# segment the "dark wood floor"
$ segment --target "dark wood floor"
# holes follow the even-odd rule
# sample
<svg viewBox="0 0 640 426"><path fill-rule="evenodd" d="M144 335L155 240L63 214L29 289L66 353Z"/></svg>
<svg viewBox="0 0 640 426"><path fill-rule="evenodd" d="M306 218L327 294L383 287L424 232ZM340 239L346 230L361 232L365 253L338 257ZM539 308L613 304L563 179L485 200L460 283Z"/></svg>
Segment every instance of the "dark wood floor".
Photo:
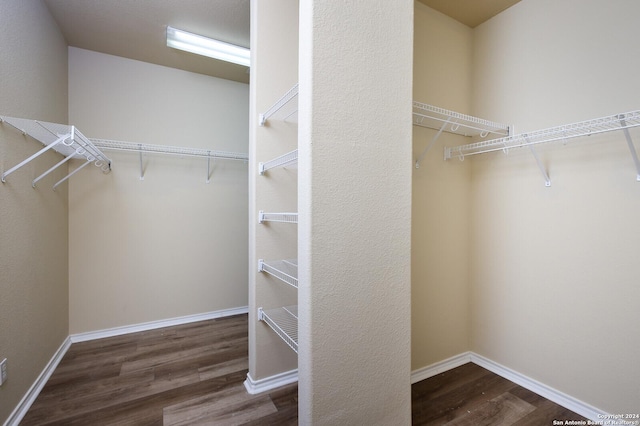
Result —
<svg viewBox="0 0 640 426"><path fill-rule="evenodd" d="M290 385L269 393L248 395L243 385L247 372L247 315L231 317L73 344L22 421L20 425L237 425L297 425L297 385ZM418 425L551 425L554 419L578 420L583 418L474 364L465 365L412 385L413 424Z"/></svg>
<svg viewBox="0 0 640 426"><path fill-rule="evenodd" d="M543 426L552 425L554 420L587 420L587 419L485 369L473 363L469 363L412 385L412 416L414 425L496 426L508 426L512 425L525 426Z"/></svg>
<svg viewBox="0 0 640 426"><path fill-rule="evenodd" d="M20 425L136 425L228 425L237 424L270 425L297 425L297 385L291 385L267 394L249 395L243 385L248 370L247 315L236 316L73 344L65 355Z"/></svg>

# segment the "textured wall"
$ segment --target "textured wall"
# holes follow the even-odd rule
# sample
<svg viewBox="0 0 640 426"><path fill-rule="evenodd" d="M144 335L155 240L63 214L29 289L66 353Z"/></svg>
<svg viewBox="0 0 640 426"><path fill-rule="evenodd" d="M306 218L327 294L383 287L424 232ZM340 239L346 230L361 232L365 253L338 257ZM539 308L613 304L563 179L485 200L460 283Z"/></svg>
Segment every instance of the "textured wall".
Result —
<svg viewBox="0 0 640 426"><path fill-rule="evenodd" d="M0 359L8 359L8 380L0 389L0 423L5 421L68 335L68 243L67 186L62 184L55 193L51 188L55 182L66 175L66 166L61 168L40 182L36 189L31 188L31 181L62 158L59 154L49 152L6 178L7 182L0 185L0 319ZM0 115L38 119L61 123L67 123L67 56L66 43L44 5L38 1L7 0L0 4ZM41 149L42 145L6 125L0 125L0 169L4 171Z"/></svg>
<svg viewBox="0 0 640 426"><path fill-rule="evenodd" d="M469 350L468 262L470 162L443 161L443 147L470 142L466 137L443 133L422 160L420 169L413 168L412 221L412 371ZM470 114L471 88L472 29L420 3L415 4L414 65L413 96L416 101ZM414 159L419 157L438 131L413 125L413 149Z"/></svg>
<svg viewBox="0 0 640 426"><path fill-rule="evenodd" d="M82 170L70 185L70 334L239 307L247 305L247 164L241 161L212 161L211 182L206 185L207 163L203 158L144 155L145 180L141 181L138 154L107 152L113 159L113 172L105 176L93 167ZM75 48L69 48L69 118L86 136L151 144L180 146L247 153L248 141L248 85Z"/></svg>
<svg viewBox="0 0 640 426"><path fill-rule="evenodd" d="M640 238L640 184L622 131L539 147L538 152L551 177L552 186L547 188L532 156L526 149L485 155L473 160L471 263L472 307L472 350L610 413L638 413L640 397L640 370L636 369L640 352L640 310L636 308L640 295L637 242ZM525 0L475 29L474 90L474 109L477 115L514 124L518 133L638 109L640 55L632 42L640 35L637 22L640 4L633 0L566 0ZM640 131L631 132L639 148Z"/></svg>
<svg viewBox="0 0 640 426"><path fill-rule="evenodd" d="M299 386L300 418L301 424L410 424L410 342L411 132L413 2L357 1L347 2L315 1L301 3L300 31L300 75L299 256L300 278L299 301Z"/></svg>

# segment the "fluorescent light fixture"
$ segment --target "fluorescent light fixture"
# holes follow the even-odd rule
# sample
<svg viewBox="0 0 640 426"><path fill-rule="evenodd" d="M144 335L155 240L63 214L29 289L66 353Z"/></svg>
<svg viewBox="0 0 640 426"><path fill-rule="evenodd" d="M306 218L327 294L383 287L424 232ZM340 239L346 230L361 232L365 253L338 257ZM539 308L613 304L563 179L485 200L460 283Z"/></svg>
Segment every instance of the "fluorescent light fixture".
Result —
<svg viewBox="0 0 640 426"><path fill-rule="evenodd" d="M250 67L250 50L245 48L195 34L176 29L167 25L166 38L167 36L167 46L170 47L205 56Z"/></svg>

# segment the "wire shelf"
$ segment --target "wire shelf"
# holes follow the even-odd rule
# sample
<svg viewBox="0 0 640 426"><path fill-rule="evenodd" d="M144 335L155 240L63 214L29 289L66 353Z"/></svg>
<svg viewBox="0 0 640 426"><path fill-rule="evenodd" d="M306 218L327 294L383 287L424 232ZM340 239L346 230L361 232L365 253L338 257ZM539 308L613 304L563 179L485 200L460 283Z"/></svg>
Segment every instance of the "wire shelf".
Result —
<svg viewBox="0 0 640 426"><path fill-rule="evenodd" d="M298 268L297 259L265 261L261 258L258 262L258 272L264 272L296 288L298 287Z"/></svg>
<svg viewBox="0 0 640 426"><path fill-rule="evenodd" d="M413 104L413 124L419 126L425 127L446 132L470 137L474 136L487 137L489 134L501 136L505 136L509 135L509 126L507 125L475 117L444 109L439 107L414 101Z"/></svg>
<svg viewBox="0 0 640 426"><path fill-rule="evenodd" d="M264 175L268 170L280 167L295 166L298 162L298 150L296 150L289 152L271 160L266 162L259 162L259 174Z"/></svg>
<svg viewBox="0 0 640 426"><path fill-rule="evenodd" d="M188 156L209 158L216 159L235 160L248 161L248 155L244 153L229 152L223 151L193 148L170 146L145 144L110 140L100 139L90 139L96 146L105 150L127 151L138 152L163 154L181 156Z"/></svg>
<svg viewBox="0 0 640 426"><path fill-rule="evenodd" d="M263 211L259 211L259 223L268 222L290 223L294 224L298 224L298 213L267 213Z"/></svg>
<svg viewBox="0 0 640 426"><path fill-rule="evenodd" d="M512 148L516 148L563 140L607 132L628 129L633 127L640 126L640 110L638 110L575 123L550 128L528 133L521 134L453 147L445 147L445 160L457 157L462 160L467 156L497 151L501 150L505 152Z"/></svg>
<svg viewBox="0 0 640 426"><path fill-rule="evenodd" d="M265 322L283 341L297 353L298 351L298 306L288 306L286 307L264 310L261 308L258 309L258 319Z"/></svg>
<svg viewBox="0 0 640 426"><path fill-rule="evenodd" d="M111 160L104 155L97 147L76 128L73 126L62 124L46 122L37 120L0 116L0 123L7 123L12 127L47 146L54 144L51 148L66 157L70 155L77 159L85 159L91 162L100 163L98 167L104 167L103 171L108 171ZM60 141L60 138L66 136L64 140Z"/></svg>
<svg viewBox="0 0 640 426"><path fill-rule="evenodd" d="M272 118L285 121L290 118L296 116L298 109L298 84L296 84L288 91L265 112L259 115L259 122L260 126L264 126L269 119Z"/></svg>
<svg viewBox="0 0 640 426"><path fill-rule="evenodd" d="M86 166L92 163L106 173L111 172L111 160L105 155L87 138L74 126L28 119L0 116L0 123L6 124L43 144L43 148L18 164L2 173L0 181L5 182L6 177L17 170L51 149L63 155L65 158L32 181L32 186L35 187L37 182L71 159L82 159L86 162L52 186L54 190L73 175Z"/></svg>

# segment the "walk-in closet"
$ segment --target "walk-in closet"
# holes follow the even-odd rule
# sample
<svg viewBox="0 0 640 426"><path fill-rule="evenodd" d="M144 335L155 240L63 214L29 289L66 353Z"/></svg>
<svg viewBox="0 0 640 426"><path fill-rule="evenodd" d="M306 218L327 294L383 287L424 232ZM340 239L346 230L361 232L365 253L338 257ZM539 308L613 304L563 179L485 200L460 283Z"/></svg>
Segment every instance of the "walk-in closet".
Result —
<svg viewBox="0 0 640 426"><path fill-rule="evenodd" d="M640 426L639 311L640 169L640 86L636 0L404 0L400 1L176 0L6 0L0 6L0 348L0 419L5 425L62 423L213 424L495 424L549 424L568 421ZM214 59L181 48L192 35L206 46L213 38L230 43L234 58Z"/></svg>

